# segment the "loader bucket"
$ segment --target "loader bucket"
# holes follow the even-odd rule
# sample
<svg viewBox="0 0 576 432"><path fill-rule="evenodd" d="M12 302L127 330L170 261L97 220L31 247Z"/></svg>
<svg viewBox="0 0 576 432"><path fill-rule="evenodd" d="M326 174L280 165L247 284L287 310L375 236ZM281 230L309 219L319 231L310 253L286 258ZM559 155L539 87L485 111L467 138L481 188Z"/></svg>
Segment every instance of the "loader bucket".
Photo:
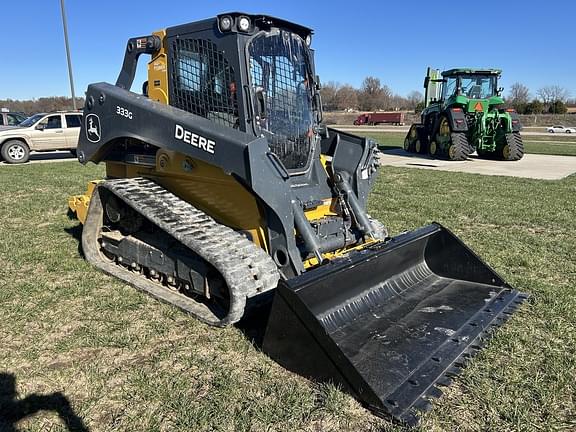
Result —
<svg viewBox="0 0 576 432"><path fill-rule="evenodd" d="M442 394L438 386L449 384L451 378L480 347L493 328L502 324L527 296L513 289L450 231L435 223L414 231L402 234L386 243L357 253L339 261L334 261L290 280L281 282L276 291L262 349L280 364L293 371L320 381L331 381L350 393L377 415L388 416L410 425L418 424L418 412L430 409L429 399Z"/></svg>

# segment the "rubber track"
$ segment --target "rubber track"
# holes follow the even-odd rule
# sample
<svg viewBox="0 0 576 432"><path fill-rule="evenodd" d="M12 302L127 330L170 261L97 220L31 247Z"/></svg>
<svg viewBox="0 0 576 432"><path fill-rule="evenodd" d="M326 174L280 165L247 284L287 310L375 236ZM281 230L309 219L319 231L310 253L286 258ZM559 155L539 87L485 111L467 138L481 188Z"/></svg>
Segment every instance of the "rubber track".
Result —
<svg viewBox="0 0 576 432"><path fill-rule="evenodd" d="M232 324L240 320L244 314L246 299L275 288L280 277L276 265L266 252L241 234L217 222L205 213L179 198L151 180L144 178L132 178L128 179L109 180L99 183L98 187L109 191L144 217L215 267L225 279L230 291L230 310L228 315L222 318L202 311L206 307L199 309L191 306L190 302L201 304L182 294L176 294L188 301L175 303L170 300L174 293L167 288L163 288L172 295L164 297L152 294L185 310L208 324L219 326ZM149 292L144 285L150 285L134 281L135 277L127 278L118 276L137 287ZM143 276L139 275L139 280L151 282Z"/></svg>

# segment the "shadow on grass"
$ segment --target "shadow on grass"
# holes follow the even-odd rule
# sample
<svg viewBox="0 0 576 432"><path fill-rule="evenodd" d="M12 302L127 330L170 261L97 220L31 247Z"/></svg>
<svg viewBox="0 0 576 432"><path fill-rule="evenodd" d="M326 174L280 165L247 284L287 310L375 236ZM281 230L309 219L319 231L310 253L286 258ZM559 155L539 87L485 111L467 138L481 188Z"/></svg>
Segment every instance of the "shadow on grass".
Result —
<svg viewBox="0 0 576 432"><path fill-rule="evenodd" d="M57 413L69 432L81 432L88 431L82 420L73 410L68 400L62 393L58 392L46 395L34 394L29 395L22 399L17 399L16 383L16 379L14 375L9 373L0 373L0 430L7 432L18 432L16 426L18 422L41 411L49 411Z"/></svg>
<svg viewBox="0 0 576 432"><path fill-rule="evenodd" d="M401 149L403 148L400 146L390 145L392 146L378 144L378 149L381 151L387 151Z"/></svg>
<svg viewBox="0 0 576 432"><path fill-rule="evenodd" d="M271 310L274 293L274 290L264 294L265 298L261 298L257 305L248 305L249 309L246 311L248 312L241 321L236 324L236 327L243 333L247 340L251 342L253 346L262 351L263 342L266 329Z"/></svg>
<svg viewBox="0 0 576 432"><path fill-rule="evenodd" d="M78 224L72 227L68 228L64 228L64 231L69 235L75 239L78 243L77 247L79 255L83 258L85 258L82 248L82 224L78 223Z"/></svg>

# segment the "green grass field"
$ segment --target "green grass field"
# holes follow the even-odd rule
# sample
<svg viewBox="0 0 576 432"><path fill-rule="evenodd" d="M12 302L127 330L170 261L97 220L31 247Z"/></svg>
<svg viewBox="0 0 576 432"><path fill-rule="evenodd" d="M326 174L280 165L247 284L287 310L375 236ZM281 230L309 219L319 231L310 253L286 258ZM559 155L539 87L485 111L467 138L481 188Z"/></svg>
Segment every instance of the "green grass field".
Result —
<svg viewBox="0 0 576 432"><path fill-rule="evenodd" d="M0 167L0 374L0 406L11 400L17 402L33 394L44 395L61 392L84 424L92 431L324 431L403 430L370 414L348 396L332 386L316 384L287 371L260 352L240 328L215 329L202 324L172 307L158 302L89 266L82 258L78 247L79 223L66 217L68 195L84 191L86 181L103 175L102 167L84 167L72 162ZM545 431L576 430L576 199L576 176L558 182L383 167L370 200L370 212L397 233L437 221L450 228L501 274L510 284L531 294L530 300L496 335L424 418L421 431ZM45 410L16 424L20 431L67 430L49 403ZM5 384L14 378L18 395L12 394ZM10 430L7 423L0 423L0 430Z"/></svg>
<svg viewBox="0 0 576 432"><path fill-rule="evenodd" d="M523 139L526 153L541 154L557 155L576 156L576 137L566 136L541 136L525 135ZM388 150L402 147L406 133L391 132L389 133L371 133L366 135L379 142L381 150Z"/></svg>

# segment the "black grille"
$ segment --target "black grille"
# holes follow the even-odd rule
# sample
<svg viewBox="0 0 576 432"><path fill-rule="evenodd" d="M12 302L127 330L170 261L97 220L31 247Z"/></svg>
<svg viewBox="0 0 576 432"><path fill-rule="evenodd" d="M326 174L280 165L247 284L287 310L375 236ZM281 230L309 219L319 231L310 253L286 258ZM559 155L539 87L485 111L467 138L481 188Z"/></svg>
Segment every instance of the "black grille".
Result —
<svg viewBox="0 0 576 432"><path fill-rule="evenodd" d="M265 91L266 117L258 122L268 139L270 148L280 159L287 168L292 170L305 168L309 160L314 136L312 130L313 122L312 99L310 88L309 59L303 42L298 36L283 31L276 35L261 35L254 38L249 46L251 79L254 90L260 89Z"/></svg>
<svg viewBox="0 0 576 432"><path fill-rule="evenodd" d="M170 100L171 105L189 112L206 118L222 125L235 128L239 128L238 114L237 91L236 82L233 69L228 63L222 52L218 50L215 44L207 40L199 39L177 39L172 42L171 89Z"/></svg>

